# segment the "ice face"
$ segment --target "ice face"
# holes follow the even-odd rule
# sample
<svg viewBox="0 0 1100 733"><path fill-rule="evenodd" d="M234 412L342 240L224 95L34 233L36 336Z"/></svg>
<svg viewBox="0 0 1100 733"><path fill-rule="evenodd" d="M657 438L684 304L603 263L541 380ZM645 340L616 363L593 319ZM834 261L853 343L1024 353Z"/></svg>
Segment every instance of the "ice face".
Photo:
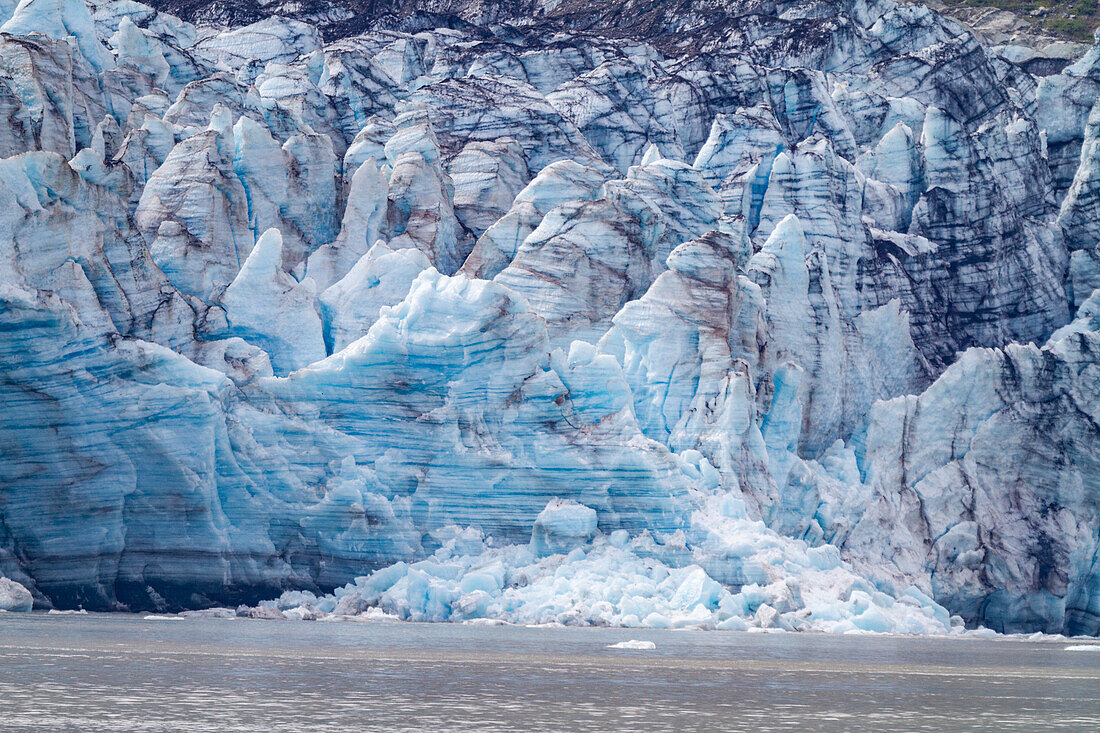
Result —
<svg viewBox="0 0 1100 733"><path fill-rule="evenodd" d="M218 67L235 71L250 64L260 69L270 63L287 63L314 52L320 52L322 43L319 32L312 26L299 22L278 17L272 17L244 27L204 37L194 46L194 52Z"/></svg>
<svg viewBox="0 0 1100 733"><path fill-rule="evenodd" d="M432 267L418 274L401 303L381 309L380 316L365 335L323 361L283 379L262 382L266 393L296 410L305 410L353 439L355 461L371 468L388 491L410 495L414 520L422 528L474 524L508 538L527 540L535 517L551 496L574 499L600 510L612 521L634 529L674 529L681 521L685 487L668 452L643 440L631 416L625 391L616 399L608 399L605 385L618 374L614 361L550 354L544 323L519 296L492 282L441 275ZM498 488L492 492L482 490L487 479ZM633 443L634 450L623 451L623 443Z"/></svg>
<svg viewBox="0 0 1100 733"><path fill-rule="evenodd" d="M259 238L237 275L220 300L228 325L228 333L256 344L267 352L277 373L284 374L324 358L324 350L321 321L315 309L316 287L310 278L298 282L283 269L283 240L278 229L269 229Z"/></svg>
<svg viewBox="0 0 1100 733"><path fill-rule="evenodd" d="M96 71L104 72L113 65L113 60L98 34L88 6L80 0L19 0L18 4L0 28L0 32L16 35L26 35L34 32L43 34L54 39L73 38L78 52Z"/></svg>
<svg viewBox="0 0 1100 733"><path fill-rule="evenodd" d="M304 9L226 30L196 26L140 3L23 0L0 6L0 436L0 571L45 606L163 610L246 602L260 615L386 614L415 619L950 633L964 620L999 630L1100 632L1097 361L1100 315L1097 177L1100 50L1041 80L986 50L978 38L925 8L884 2L823 2L811 19L756 2L705 16L664 8L661 20L576 33L546 6L547 35L530 34L506 7L489 21L463 6L461 28L432 28L426 17L350 35ZM698 35L701 52L685 55L671 30Z"/></svg>
<svg viewBox="0 0 1100 733"><path fill-rule="evenodd" d="M366 334L377 319L383 306L394 306L404 300L417 276L432 265L418 249L403 249L396 252L380 240L352 267L348 274L321 293L318 300L325 329L325 341L329 353L339 351Z"/></svg>
<svg viewBox="0 0 1100 733"><path fill-rule="evenodd" d="M575 547L583 545L595 536L597 525L597 512L591 508L575 502L554 500L541 511L535 521L532 531L531 550L537 555L544 556L568 551Z"/></svg>
<svg viewBox="0 0 1100 733"><path fill-rule="evenodd" d="M357 263L379 239L387 214L388 177L384 168L380 170L373 156L356 167L353 174L339 234L335 241L317 248L308 258L307 274L315 279L320 287L326 288L347 275Z"/></svg>
<svg viewBox="0 0 1100 733"><path fill-rule="evenodd" d="M490 279L510 264L524 240L536 229L544 216L557 206L574 201L591 200L605 180L599 171L568 160L552 163L539 172L516 196L509 210L483 233L464 263L461 271L472 276Z"/></svg>

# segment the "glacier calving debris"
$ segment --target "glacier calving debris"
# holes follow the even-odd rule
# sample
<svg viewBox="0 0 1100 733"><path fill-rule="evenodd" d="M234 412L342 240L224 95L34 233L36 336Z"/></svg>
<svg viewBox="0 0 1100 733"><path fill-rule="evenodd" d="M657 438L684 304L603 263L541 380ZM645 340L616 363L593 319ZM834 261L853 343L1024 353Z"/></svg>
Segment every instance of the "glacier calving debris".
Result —
<svg viewBox="0 0 1100 733"><path fill-rule="evenodd" d="M286 592L276 600L262 602L259 608L291 618L347 618L377 609L399 619L418 621L465 621L488 618L523 624L608 625L624 627L807 630L837 633L876 632L943 634L960 632L964 623L913 585L895 597L879 591L842 561L835 546L813 547L778 536L758 520L750 520L740 499L710 496L692 518L692 529L658 542L648 532L631 538L625 529L596 537L596 512L579 504L554 501L538 516L530 545L493 546L478 530L449 528L433 536L442 546L428 558L410 564L398 563L356 580L321 598L299 591Z"/></svg>
<svg viewBox="0 0 1100 733"><path fill-rule="evenodd" d="M880 0L745 3L708 24L665 7L635 27L588 25L544 0L487 10L459 0L357 26L347 18L270 17L231 29L194 25L132 0L23 0L0 8L0 573L44 607L167 611L243 603L270 617L362 616L664 627L951 633L968 623L1003 631L1100 634L1100 44L1059 73L1035 77L927 7Z"/></svg>
<svg viewBox="0 0 1100 733"><path fill-rule="evenodd" d="M28 612L32 610L33 604L33 598L31 594L23 585L4 577L0 577L0 611L11 612Z"/></svg>

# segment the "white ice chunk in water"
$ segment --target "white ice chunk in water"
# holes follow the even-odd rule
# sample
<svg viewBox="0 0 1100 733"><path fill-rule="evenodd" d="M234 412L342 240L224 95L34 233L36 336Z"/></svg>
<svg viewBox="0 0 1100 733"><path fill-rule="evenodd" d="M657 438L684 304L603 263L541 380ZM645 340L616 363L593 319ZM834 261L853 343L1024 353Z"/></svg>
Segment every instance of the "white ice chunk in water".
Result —
<svg viewBox="0 0 1100 733"><path fill-rule="evenodd" d="M0 611L25 612L31 611L33 604L33 598L31 594L22 584L4 577L0 577Z"/></svg>

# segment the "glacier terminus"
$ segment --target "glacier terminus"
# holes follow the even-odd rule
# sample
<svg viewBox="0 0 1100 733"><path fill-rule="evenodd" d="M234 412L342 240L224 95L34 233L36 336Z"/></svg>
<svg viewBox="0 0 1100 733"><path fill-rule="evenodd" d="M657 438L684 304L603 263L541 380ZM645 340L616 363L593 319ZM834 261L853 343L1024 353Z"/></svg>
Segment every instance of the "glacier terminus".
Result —
<svg viewBox="0 0 1100 733"><path fill-rule="evenodd" d="M367 20L344 3L267 2L260 17L233 15L240 4L108 0L0 0L0 609L128 610L291 618L349 617L671 628L949 634L975 630L1100 635L1100 44L1061 68L1018 65L1018 54L921 5L884 0L609 1L388 0Z"/></svg>

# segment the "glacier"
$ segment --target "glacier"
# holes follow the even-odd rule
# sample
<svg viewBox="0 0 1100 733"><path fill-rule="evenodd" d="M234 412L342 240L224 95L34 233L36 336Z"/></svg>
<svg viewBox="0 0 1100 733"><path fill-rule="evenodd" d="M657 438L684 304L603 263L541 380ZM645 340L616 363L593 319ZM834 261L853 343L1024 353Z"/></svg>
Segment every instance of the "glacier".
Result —
<svg viewBox="0 0 1100 733"><path fill-rule="evenodd" d="M411 620L946 634L982 626L999 632L1100 633L1100 43L1057 73L1032 74L966 27L923 6L883 0L711 3L645 5L629 23L622 3L591 17L546 0L495 4L393 2L375 16L318 13L311 4L271 3L258 17L186 19L182 4L118 0L21 0L0 10L0 324L0 587L9 606L169 613L238 605L259 618L396 617Z"/></svg>

